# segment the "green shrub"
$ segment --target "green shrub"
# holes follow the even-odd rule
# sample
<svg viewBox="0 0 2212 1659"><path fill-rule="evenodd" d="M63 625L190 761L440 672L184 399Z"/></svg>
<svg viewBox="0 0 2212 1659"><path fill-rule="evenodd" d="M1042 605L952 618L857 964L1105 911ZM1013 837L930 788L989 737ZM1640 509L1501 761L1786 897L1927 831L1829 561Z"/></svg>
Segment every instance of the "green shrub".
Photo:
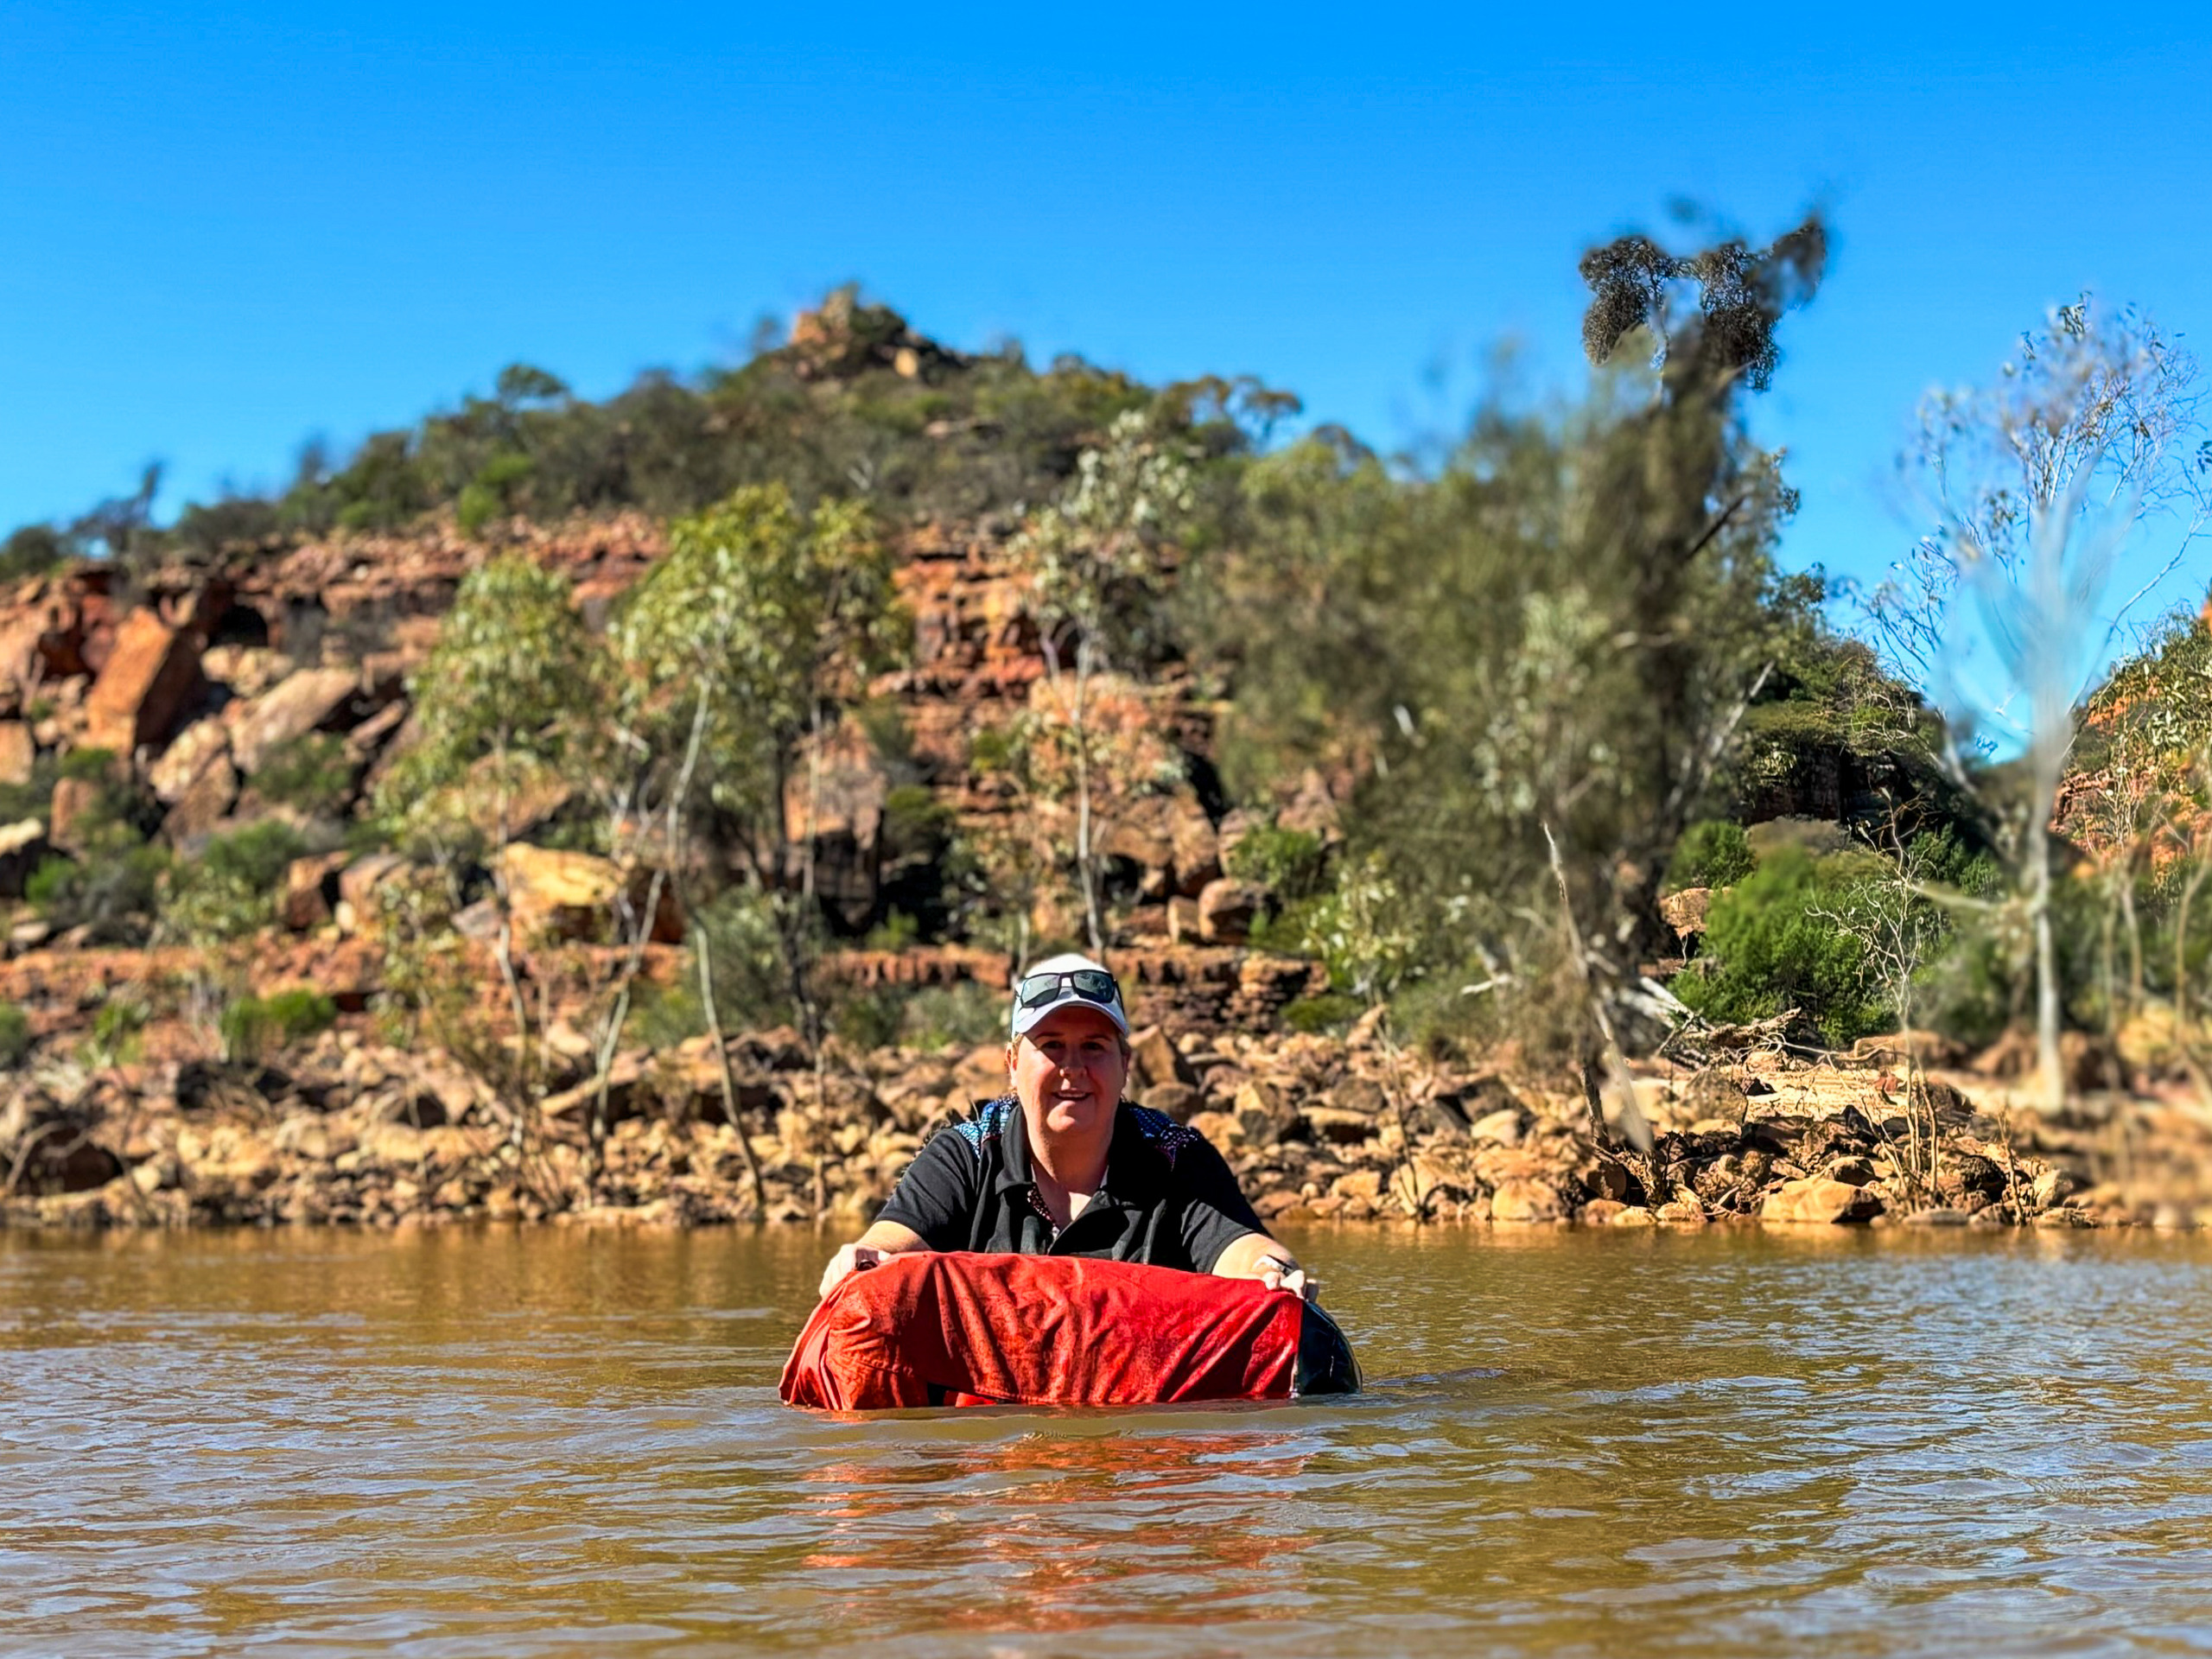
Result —
<svg viewBox="0 0 2212 1659"><path fill-rule="evenodd" d="M44 859L26 882L25 897L40 917L59 931L90 925L94 943L117 943L140 938L155 918L170 859L165 849L141 843L89 857L82 864L57 855Z"/></svg>
<svg viewBox="0 0 2212 1659"><path fill-rule="evenodd" d="M19 1005L0 1003L0 1066L11 1069L20 1066L28 1057L33 1042L29 1017Z"/></svg>
<svg viewBox="0 0 2212 1659"><path fill-rule="evenodd" d="M1265 887L1287 906L1321 894L1327 889L1327 849L1318 835L1268 823L1250 828L1236 843L1225 861L1228 874Z"/></svg>
<svg viewBox="0 0 2212 1659"><path fill-rule="evenodd" d="M112 995L101 1006L94 1020L88 1058L96 1065L130 1062L137 1058L141 1048L140 1035L151 1013L144 1000L128 993Z"/></svg>
<svg viewBox="0 0 2212 1659"><path fill-rule="evenodd" d="M963 981L952 985L924 987L907 997L901 1020L901 1039L931 1052L955 1046L969 1047L1006 1038L1009 997L1006 994L974 981Z"/></svg>
<svg viewBox="0 0 2212 1659"><path fill-rule="evenodd" d="M888 913L883 922L869 931L863 942L865 948L874 950L895 951L903 950L918 940L920 930L916 918L904 911L893 908Z"/></svg>
<svg viewBox="0 0 2212 1659"><path fill-rule="evenodd" d="M12 582L33 575L44 575L68 563L73 554L65 537L49 524L35 524L25 525L12 532L0 546L0 582Z"/></svg>
<svg viewBox="0 0 2212 1659"><path fill-rule="evenodd" d="M328 1027L336 1017L335 1003L327 995L305 988L274 993L266 997L245 996L228 1003L218 1020L226 1058L233 1061L257 1059Z"/></svg>
<svg viewBox="0 0 2212 1659"><path fill-rule="evenodd" d="M1771 852L1753 872L1713 900L1704 936L1702 965L1674 979L1669 988L1690 1007L1716 1022L1748 1022L1796 1007L1832 1046L1844 1046L1861 1035L1889 1028L1895 1017L1866 957L1865 947L1840 919L1859 899L1865 883L1885 873L1885 867L1869 855L1845 855L1817 861L1794 846Z"/></svg>
<svg viewBox="0 0 2212 1659"><path fill-rule="evenodd" d="M1742 826L1726 820L1705 820L1689 825L1674 849L1666 878L1665 887L1669 893L1694 887L1720 888L1731 887L1751 874L1757 862Z"/></svg>
<svg viewBox="0 0 2212 1659"><path fill-rule="evenodd" d="M2034 940L2024 905L1961 912L1953 930L1920 975L1915 1019L1974 1047L1993 1043L2011 1026L2031 1027L2035 1017L2036 980ZM2089 1027L2103 1024L2110 1012L2103 1005L2101 957L2111 914L2093 883L2060 879L2053 883L2051 921L2063 1020L2071 1027ZM2146 967L2158 975L2171 957L2171 933L2155 925L2148 940Z"/></svg>
<svg viewBox="0 0 2212 1659"><path fill-rule="evenodd" d="M463 535L473 538L499 513L501 504L496 494L480 484L473 482L462 488L456 499L455 512L457 525Z"/></svg>
<svg viewBox="0 0 2212 1659"><path fill-rule="evenodd" d="M116 758L112 752L104 748L87 747L71 750L61 757L56 772L60 779L106 784L113 782L116 773Z"/></svg>
<svg viewBox="0 0 2212 1659"><path fill-rule="evenodd" d="M852 1048L865 1051L890 1047L899 1042L904 1027L906 1001L910 994L901 988L886 986L851 990L837 998L829 1012L829 1028Z"/></svg>
<svg viewBox="0 0 2212 1659"><path fill-rule="evenodd" d="M196 860L172 869L162 915L167 929L197 944L245 937L274 923L276 898L290 862L308 851L307 842L288 824L274 819L255 823L229 835L211 838Z"/></svg>
<svg viewBox="0 0 2212 1659"><path fill-rule="evenodd" d="M1334 991L1293 1002L1282 1010L1281 1020L1293 1029L1300 1033L1317 1033L1343 1027L1358 1017L1367 1006L1354 997Z"/></svg>
<svg viewBox="0 0 2212 1659"><path fill-rule="evenodd" d="M353 768L342 738L334 734L308 733L272 750L251 779L254 791L265 800L290 806L312 816L334 817L345 806L353 791Z"/></svg>

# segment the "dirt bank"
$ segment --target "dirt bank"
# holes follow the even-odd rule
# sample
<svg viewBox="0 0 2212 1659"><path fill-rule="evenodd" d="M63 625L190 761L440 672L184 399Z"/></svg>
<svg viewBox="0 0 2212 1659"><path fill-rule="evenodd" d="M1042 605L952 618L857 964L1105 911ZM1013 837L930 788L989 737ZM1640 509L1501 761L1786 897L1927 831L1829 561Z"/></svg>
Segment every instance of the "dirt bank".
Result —
<svg viewBox="0 0 2212 1659"><path fill-rule="evenodd" d="M1991 1080L1940 1071L1905 1085L1891 1055L1808 1065L1768 1052L1700 1069L1651 1069L1637 1087L1657 1140L1647 1156L1610 1133L1600 1144L1579 1089L1480 1065L1429 1064L1364 1038L1186 1034L1174 1041L1155 1029L1140 1034L1132 1095L1197 1125L1224 1151L1264 1217L1688 1226L1745 1217L1777 1224L2173 1225L2212 1222L2212 1128L2186 1104L2089 1096L2058 1119L2037 1115ZM450 1058L384 1046L359 1029L334 1029L277 1064L233 1066L187 1055L95 1070L54 1060L16 1078L0 1109L0 1224L60 1227L325 1223L391 1225L519 1217L674 1224L863 1220L929 1134L1000 1086L999 1049L832 1052L818 1071L787 1033L730 1039L740 1122L729 1122L715 1057L704 1040L620 1057L608 1092L613 1122L601 1149L588 1144L588 1087L571 1088L520 1114Z"/></svg>

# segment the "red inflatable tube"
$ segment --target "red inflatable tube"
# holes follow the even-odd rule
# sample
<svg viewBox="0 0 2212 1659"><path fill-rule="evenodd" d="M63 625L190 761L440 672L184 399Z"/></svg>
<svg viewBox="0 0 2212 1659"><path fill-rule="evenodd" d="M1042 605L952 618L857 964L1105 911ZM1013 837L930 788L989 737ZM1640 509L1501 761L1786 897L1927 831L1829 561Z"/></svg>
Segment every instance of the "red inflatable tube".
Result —
<svg viewBox="0 0 2212 1659"><path fill-rule="evenodd" d="M1086 1258L969 1253L912 1253L848 1275L818 1306L800 1335L782 1376L779 1394L787 1404L840 1411L963 1404L1099 1406L1289 1397L1297 1381L1306 1306L1294 1292L1269 1290L1258 1282ZM1342 1338L1316 1309L1315 1319L1341 1347Z"/></svg>

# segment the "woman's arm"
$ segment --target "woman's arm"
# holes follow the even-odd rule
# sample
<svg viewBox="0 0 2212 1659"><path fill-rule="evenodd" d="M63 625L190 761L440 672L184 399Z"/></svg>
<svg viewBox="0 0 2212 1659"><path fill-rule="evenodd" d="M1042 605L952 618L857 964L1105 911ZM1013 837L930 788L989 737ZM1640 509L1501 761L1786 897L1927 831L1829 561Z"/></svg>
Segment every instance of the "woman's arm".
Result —
<svg viewBox="0 0 2212 1659"><path fill-rule="evenodd" d="M820 1281L818 1295L825 1299L832 1289L853 1271L874 1267L886 1256L926 1250L930 1248L920 1234L899 1222L880 1220L871 1224L859 1239L841 1248L831 1258Z"/></svg>

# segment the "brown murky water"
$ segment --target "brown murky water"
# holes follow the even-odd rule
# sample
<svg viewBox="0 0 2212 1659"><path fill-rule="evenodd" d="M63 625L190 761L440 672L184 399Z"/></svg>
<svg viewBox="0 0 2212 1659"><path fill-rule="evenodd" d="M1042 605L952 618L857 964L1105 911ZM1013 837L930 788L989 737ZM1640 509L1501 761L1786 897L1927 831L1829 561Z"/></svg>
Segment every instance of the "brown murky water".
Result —
<svg viewBox="0 0 2212 1659"><path fill-rule="evenodd" d="M638 1236L556 1230L0 1239L0 1649L10 1653L488 1656L747 1652L1052 1655L2173 1653L2212 1648L2212 1242L2147 1236L1384 1231L1346 1229L1298 1236L1359 1348L1373 1388L1353 1402L1115 1414L967 1413L829 1422L782 1408L772 1389L827 1243L794 1232Z"/></svg>

